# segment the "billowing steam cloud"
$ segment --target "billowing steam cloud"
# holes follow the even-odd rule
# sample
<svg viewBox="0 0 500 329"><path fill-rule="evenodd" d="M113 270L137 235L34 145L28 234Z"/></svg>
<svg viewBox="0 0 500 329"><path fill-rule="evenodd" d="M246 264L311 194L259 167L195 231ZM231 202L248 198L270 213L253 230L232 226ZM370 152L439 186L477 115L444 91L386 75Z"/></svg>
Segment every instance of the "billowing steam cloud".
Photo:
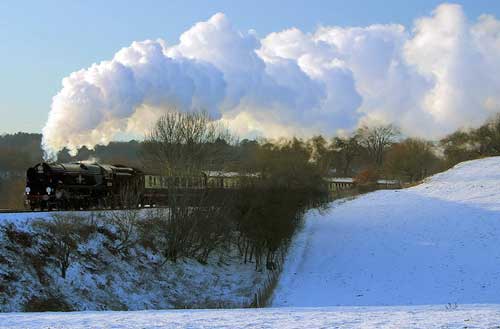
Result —
<svg viewBox="0 0 500 329"><path fill-rule="evenodd" d="M107 143L116 136L144 133L160 114L175 108L185 111L204 109L242 135L261 135L273 137L295 134L304 135L315 133L334 134L343 130L355 129L359 124L373 122L398 124L407 134L438 137L460 127L477 125L500 110L500 22L490 15L483 15L473 22L468 21L459 5L444 4L436 8L430 16L417 19L413 31L408 31L401 25L374 25L366 27L321 27L313 33L306 33L294 28L270 34L260 39L252 30L244 34L234 29L224 14L218 13L205 22L198 23L181 35L178 45L167 46L163 40L137 42L117 52L113 58L72 74L63 80L63 88L54 98L48 120L43 130L43 146L49 157L64 147L74 151L84 145L89 147Z"/></svg>

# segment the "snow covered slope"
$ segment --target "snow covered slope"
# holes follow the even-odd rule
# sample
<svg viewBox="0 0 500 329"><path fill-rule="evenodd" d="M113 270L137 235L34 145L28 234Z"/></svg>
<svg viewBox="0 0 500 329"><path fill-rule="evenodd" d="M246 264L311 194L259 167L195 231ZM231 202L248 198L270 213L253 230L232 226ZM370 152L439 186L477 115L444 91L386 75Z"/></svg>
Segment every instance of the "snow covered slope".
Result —
<svg viewBox="0 0 500 329"><path fill-rule="evenodd" d="M138 225L140 218L146 219L162 209L144 209L136 214L129 211L95 212L76 212L0 214L0 312L15 312L32 309L113 310L127 310L216 307L244 307L253 301L254 295L263 285L268 275L266 271L255 271L255 264L242 262L241 257L236 249L224 245L212 251L205 264L193 258L186 257L174 262L165 260L161 242L151 242L150 235L141 235L145 230L152 231L151 227ZM68 266L63 276L61 271L62 258L66 254L60 251L68 250ZM52 221L60 224L49 229L47 224ZM70 241L63 244L59 241Z"/></svg>
<svg viewBox="0 0 500 329"><path fill-rule="evenodd" d="M303 230L296 238L286 261L283 273L273 299L273 306L395 305L465 303L500 303L500 156L462 163L446 172L436 175L417 187L401 190L387 190L374 192L350 201L336 201L326 213L310 212Z"/></svg>

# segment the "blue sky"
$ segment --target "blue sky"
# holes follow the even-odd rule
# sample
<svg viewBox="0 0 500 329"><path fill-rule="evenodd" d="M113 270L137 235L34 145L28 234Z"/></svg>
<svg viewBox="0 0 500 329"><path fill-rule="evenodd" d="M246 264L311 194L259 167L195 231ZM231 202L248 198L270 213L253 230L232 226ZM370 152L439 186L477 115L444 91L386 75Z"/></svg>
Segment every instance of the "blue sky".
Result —
<svg viewBox="0 0 500 329"><path fill-rule="evenodd" d="M93 63L111 58L116 51L136 40L163 38L170 44L176 43L180 34L197 22L207 19L216 12L224 12L238 30L255 29L260 36L291 27L297 27L304 31L312 31L320 25L361 26L377 23L401 23L410 28L415 18L429 14L441 1L428 0L410 1L387 0L383 1L338 0L324 1L270 1L251 1L241 2L225 0L221 1L150 1L17 1L3 0L0 4L0 117L0 134L20 131L39 132L46 121L52 98L61 87L61 79L76 70L87 67ZM462 4L469 19L474 19L482 13L488 13L500 18L500 1L496 0L454 1Z"/></svg>

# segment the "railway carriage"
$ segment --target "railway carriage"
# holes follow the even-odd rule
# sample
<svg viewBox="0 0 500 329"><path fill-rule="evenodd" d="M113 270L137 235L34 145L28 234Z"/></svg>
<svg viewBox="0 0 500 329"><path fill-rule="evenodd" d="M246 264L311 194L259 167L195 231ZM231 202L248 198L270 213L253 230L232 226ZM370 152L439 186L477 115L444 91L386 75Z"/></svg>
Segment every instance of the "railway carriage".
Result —
<svg viewBox="0 0 500 329"><path fill-rule="evenodd" d="M188 200L202 194L201 191L207 189L207 176L203 173L196 175L174 176L167 176L148 174L143 174L142 187L141 204L153 206L160 205L165 205L172 200L169 198L184 198L184 200Z"/></svg>

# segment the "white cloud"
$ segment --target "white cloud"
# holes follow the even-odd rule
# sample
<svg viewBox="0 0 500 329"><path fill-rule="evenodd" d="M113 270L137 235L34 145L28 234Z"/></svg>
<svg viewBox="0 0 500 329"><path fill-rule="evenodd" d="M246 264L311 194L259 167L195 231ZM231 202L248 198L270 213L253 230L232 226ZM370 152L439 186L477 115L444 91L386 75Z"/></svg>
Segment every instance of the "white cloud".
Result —
<svg viewBox="0 0 500 329"><path fill-rule="evenodd" d="M430 16L417 19L412 32L397 24L347 28L324 25L311 34L294 28L272 33L260 39L254 31L240 32L235 29L224 14L218 13L205 22L199 22L181 35L179 43L170 47L162 40L137 42L117 52L113 59L74 73L63 80L63 88L54 98L48 121L43 131L45 150L50 154L66 146L73 150L83 145L90 147L98 143L106 143L119 133L143 133L158 116L174 107L186 111L205 109L241 134L277 137L281 135L346 132L360 124L374 121L396 123L409 135L439 137L462 126L479 124L492 114L500 110L500 22L490 15L483 15L475 22L470 22L459 5L445 4L436 8Z"/></svg>

